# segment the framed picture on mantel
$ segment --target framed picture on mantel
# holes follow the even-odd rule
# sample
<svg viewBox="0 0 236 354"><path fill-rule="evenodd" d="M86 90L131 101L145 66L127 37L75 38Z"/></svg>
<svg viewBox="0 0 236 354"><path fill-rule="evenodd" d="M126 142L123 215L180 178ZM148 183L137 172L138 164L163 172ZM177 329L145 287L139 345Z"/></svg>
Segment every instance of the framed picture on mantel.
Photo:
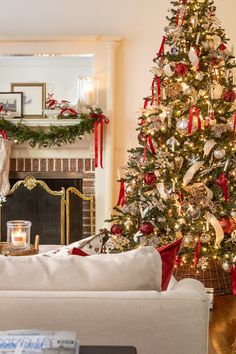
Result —
<svg viewBox="0 0 236 354"><path fill-rule="evenodd" d="M44 117L44 113L46 97L46 84L44 83L11 83L11 91L14 92L23 92L23 117L26 118L42 118Z"/></svg>
<svg viewBox="0 0 236 354"><path fill-rule="evenodd" d="M0 115L6 116L10 118L22 118L23 106L23 93L21 92L0 92Z"/></svg>

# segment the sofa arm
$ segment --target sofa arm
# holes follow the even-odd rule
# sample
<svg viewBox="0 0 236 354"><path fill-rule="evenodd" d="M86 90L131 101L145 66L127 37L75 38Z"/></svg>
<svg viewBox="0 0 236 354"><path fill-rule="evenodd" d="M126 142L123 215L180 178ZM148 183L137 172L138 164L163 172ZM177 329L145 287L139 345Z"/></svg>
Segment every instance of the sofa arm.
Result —
<svg viewBox="0 0 236 354"><path fill-rule="evenodd" d="M189 298L190 295L194 298L205 300L208 300L208 297L204 287L202 283L199 281L195 279L189 278L185 278L175 283L169 290L162 292L164 296L170 297L181 298Z"/></svg>

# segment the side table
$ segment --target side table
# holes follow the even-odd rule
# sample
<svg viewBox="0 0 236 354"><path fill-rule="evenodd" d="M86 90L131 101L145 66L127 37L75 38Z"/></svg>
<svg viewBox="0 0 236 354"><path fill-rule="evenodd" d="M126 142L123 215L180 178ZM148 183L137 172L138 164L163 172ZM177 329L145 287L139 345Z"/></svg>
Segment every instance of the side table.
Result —
<svg viewBox="0 0 236 354"><path fill-rule="evenodd" d="M137 352L135 348L134 347L126 346L81 346L80 349L79 354L137 354Z"/></svg>

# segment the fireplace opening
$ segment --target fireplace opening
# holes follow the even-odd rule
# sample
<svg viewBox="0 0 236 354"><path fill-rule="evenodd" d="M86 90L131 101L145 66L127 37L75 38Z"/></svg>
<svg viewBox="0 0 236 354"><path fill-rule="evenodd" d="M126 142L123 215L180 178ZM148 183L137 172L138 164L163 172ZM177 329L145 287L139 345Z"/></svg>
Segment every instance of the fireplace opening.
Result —
<svg viewBox="0 0 236 354"><path fill-rule="evenodd" d="M31 238L31 243L34 242L33 238L36 234L40 234L40 244L56 244L74 242L87 236L85 231L88 223L91 223L90 217L91 206L89 202L79 197L77 193L65 193L69 190L73 190L83 193L83 181L81 174L69 172L65 173L30 173L37 181L43 181L48 188L42 185L38 185L30 190L23 185L23 182L29 174L21 173L10 173L10 182L11 188L20 182L20 186L13 191L7 198L7 202L2 204L1 213L1 240L6 242L6 221L20 219L32 221ZM62 191L59 195L50 191ZM69 203L69 208L66 207ZM64 193L62 187L65 189Z"/></svg>

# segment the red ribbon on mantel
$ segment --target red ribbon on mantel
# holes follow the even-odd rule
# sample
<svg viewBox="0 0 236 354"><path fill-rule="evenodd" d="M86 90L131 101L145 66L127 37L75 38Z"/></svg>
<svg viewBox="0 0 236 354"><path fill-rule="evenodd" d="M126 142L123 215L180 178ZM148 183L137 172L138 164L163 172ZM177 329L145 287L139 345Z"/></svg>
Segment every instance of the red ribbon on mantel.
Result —
<svg viewBox="0 0 236 354"><path fill-rule="evenodd" d="M102 169L103 167L103 123L108 124L109 122L109 120L102 114L92 113L91 116L95 119L94 126L94 138L95 158L95 168L99 167L98 166L98 161L99 151L98 145L99 139L99 135L98 131L100 126L100 165Z"/></svg>
<svg viewBox="0 0 236 354"><path fill-rule="evenodd" d="M0 131L0 135L1 135L3 139L7 141L8 139L7 134L5 130L1 130L3 131Z"/></svg>
<svg viewBox="0 0 236 354"><path fill-rule="evenodd" d="M231 269L232 283L232 291L233 295L236 295L236 265L234 265L236 264L232 265Z"/></svg>
<svg viewBox="0 0 236 354"><path fill-rule="evenodd" d="M117 206L119 206L123 207L125 203L125 182L124 178L121 178L120 183L120 190L118 199Z"/></svg>
<svg viewBox="0 0 236 354"><path fill-rule="evenodd" d="M200 112L198 108L194 106L193 105L190 109L189 119L188 124L188 135L191 135L192 134L193 120L193 115L195 114L198 120L198 130L201 130L202 126L201 128L201 123Z"/></svg>
<svg viewBox="0 0 236 354"><path fill-rule="evenodd" d="M196 245L195 243L194 252L194 269L196 268L198 261L198 260L200 257L201 251L201 247L200 238L199 236Z"/></svg>

